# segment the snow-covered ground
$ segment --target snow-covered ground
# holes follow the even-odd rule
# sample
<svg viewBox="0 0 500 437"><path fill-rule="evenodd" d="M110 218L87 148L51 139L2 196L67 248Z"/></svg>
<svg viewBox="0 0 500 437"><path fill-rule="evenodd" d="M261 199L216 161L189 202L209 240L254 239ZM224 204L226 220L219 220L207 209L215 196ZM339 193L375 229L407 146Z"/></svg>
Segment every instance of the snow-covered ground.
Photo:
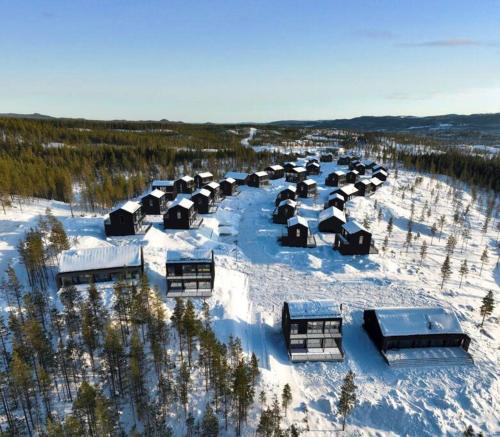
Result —
<svg viewBox="0 0 500 437"><path fill-rule="evenodd" d="M338 167L334 164L322 163L322 175L311 177L319 182L319 199L301 199L299 214L307 218L319 244L313 249L281 247L276 241L285 226L273 224L271 218L276 194L288 184L282 178L264 189L241 187L241 195L223 200L215 214L205 216L201 229L188 231L163 230L159 216L146 236L105 239L101 217L77 215L72 219L68 205L57 202L40 201L8 210L0 219L0 270L4 271L10 261L22 273L16 249L17 242L49 205L55 215L61 218L75 248L142 243L150 281L164 291L165 249L193 250L200 247L213 249L216 255L216 283L214 296L209 301L217 334L224 340L231 334L241 337L245 351L255 351L262 367L262 384L266 391L279 394L284 384L290 383L293 394L293 407L285 420L290 423L301 423L307 405L311 435L331 435L341 427L336 411L342 380L349 368L356 373L359 403L349 420L348 430L357 435L397 435L428 436L460 434L469 423L489 435L500 433L499 335L499 306L480 331L479 305L487 290L493 289L498 303L500 268L495 268L496 256L494 251L497 235L493 222L485 236L480 232L485 218L483 209L472 203L470 218L472 230L467 250L461 251L461 240L452 257L452 277L440 291L440 268L445 256L445 244L452 227L453 208L446 183L441 182L439 201L435 202L431 192L438 182L425 176L413 194L406 188L404 200L400 188L414 184L415 174L401 170L396 180L393 172L382 188L370 198L356 198L348 203L348 214L361 222L368 216L376 246L381 249L390 214L394 219L394 229L386 252L368 256L344 257L331 249L333 235L317 233L317 217L330 190L322 184L326 175ZM475 362L473 367L400 368L394 369L387 366L361 326L363 309L381 305L437 305L449 307L455 311L463 328L472 338L470 350ZM343 344L347 355L343 363L316 363L290 364L281 333L281 306L286 299L329 298L343 304L344 312ZM420 232L420 238L406 251L404 243L412 198L415 206L414 233ZM441 215L447 216L442 238L435 237L431 246L430 227ZM470 272L459 289L459 264L466 257ZM490 259L479 276L480 256L486 243L490 248ZM428 255L420 266L419 251L423 238L428 242ZM433 214L420 223L419 216L426 200ZM383 216L378 220L375 202L382 208ZM471 202L471 195L464 191L463 204Z"/></svg>

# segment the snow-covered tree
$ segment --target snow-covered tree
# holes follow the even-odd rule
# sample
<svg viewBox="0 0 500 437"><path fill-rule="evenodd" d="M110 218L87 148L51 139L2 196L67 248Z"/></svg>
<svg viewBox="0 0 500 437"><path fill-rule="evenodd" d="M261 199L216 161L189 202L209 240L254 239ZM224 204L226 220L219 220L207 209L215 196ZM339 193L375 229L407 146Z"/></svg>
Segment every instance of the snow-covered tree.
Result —
<svg viewBox="0 0 500 437"><path fill-rule="evenodd" d="M354 382L355 374L350 369L345 377L342 385L341 390L340 398L338 404L338 408L339 412L342 417L342 429L344 432L347 417L352 411L355 407L357 399L356 392L357 388Z"/></svg>
<svg viewBox="0 0 500 437"><path fill-rule="evenodd" d="M480 326L482 327L484 323L485 318L490 315L492 314L495 305L494 298L492 290L489 290L485 297L482 300L482 304L480 308L480 313L482 317L481 325Z"/></svg>
<svg viewBox="0 0 500 437"><path fill-rule="evenodd" d="M442 281L441 285L441 289L443 288L444 284L451 274L451 266L450 259L449 255L447 255L442 265L441 270Z"/></svg>
<svg viewBox="0 0 500 437"><path fill-rule="evenodd" d="M460 276L460 281L459 288L461 288L462 281L464 276L468 276L467 275L469 271L466 258L464 259L461 265L459 270Z"/></svg>

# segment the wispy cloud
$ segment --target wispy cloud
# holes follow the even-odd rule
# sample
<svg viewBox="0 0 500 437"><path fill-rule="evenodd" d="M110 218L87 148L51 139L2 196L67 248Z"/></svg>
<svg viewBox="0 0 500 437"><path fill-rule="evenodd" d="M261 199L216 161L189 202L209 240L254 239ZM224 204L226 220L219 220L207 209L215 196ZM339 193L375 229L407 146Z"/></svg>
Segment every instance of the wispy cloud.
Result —
<svg viewBox="0 0 500 437"><path fill-rule="evenodd" d="M411 43L403 43L397 45L408 47L421 47L452 48L473 46L495 47L499 46L499 42L489 41L484 41L466 38L450 38L446 39L442 39L423 41Z"/></svg>

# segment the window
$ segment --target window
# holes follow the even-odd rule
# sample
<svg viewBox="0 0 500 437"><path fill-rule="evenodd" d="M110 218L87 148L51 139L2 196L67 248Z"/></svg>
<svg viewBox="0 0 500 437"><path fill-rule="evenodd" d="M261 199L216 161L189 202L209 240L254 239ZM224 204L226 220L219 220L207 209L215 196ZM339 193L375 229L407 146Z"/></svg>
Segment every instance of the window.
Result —
<svg viewBox="0 0 500 437"><path fill-rule="evenodd" d="M322 348L321 339L308 339L307 342L307 347L312 349L317 348Z"/></svg>
<svg viewBox="0 0 500 437"><path fill-rule="evenodd" d="M290 340L290 347L293 348L304 348L305 346L305 341L300 339L294 339Z"/></svg>
<svg viewBox="0 0 500 437"><path fill-rule="evenodd" d="M177 218L179 221L182 217L182 214L179 210L177 213Z"/></svg>
<svg viewBox="0 0 500 437"><path fill-rule="evenodd" d="M211 283L212 282L207 281L203 281L198 283L198 288L201 289L206 290L210 290L212 288Z"/></svg>
<svg viewBox="0 0 500 437"><path fill-rule="evenodd" d="M364 237L362 234L359 238L359 245L362 245L363 243Z"/></svg>
<svg viewBox="0 0 500 437"><path fill-rule="evenodd" d="M149 199L149 206L151 207L155 206L154 205L153 199Z"/></svg>
<svg viewBox="0 0 500 437"><path fill-rule="evenodd" d="M184 287L183 286L182 282L172 281L173 282L169 282L169 289L180 290Z"/></svg>
<svg viewBox="0 0 500 437"><path fill-rule="evenodd" d="M298 334L299 332L299 327L297 323L292 323L290 326L290 333L293 334Z"/></svg>
<svg viewBox="0 0 500 437"><path fill-rule="evenodd" d="M338 333L339 331L339 322L333 321L325 321L325 333Z"/></svg>
<svg viewBox="0 0 500 437"><path fill-rule="evenodd" d="M325 338L323 341L323 347L326 348L335 348L337 347L335 341L335 339L331 338Z"/></svg>
<svg viewBox="0 0 500 437"><path fill-rule="evenodd" d="M323 322L321 321L313 321L315 322L309 321L307 327L307 333L323 333Z"/></svg>
<svg viewBox="0 0 500 437"><path fill-rule="evenodd" d="M300 238L301 234L300 229L296 229L296 237L299 238Z"/></svg>
<svg viewBox="0 0 500 437"><path fill-rule="evenodd" d="M196 275L196 265L192 264L187 264L182 266L182 270L184 275Z"/></svg>

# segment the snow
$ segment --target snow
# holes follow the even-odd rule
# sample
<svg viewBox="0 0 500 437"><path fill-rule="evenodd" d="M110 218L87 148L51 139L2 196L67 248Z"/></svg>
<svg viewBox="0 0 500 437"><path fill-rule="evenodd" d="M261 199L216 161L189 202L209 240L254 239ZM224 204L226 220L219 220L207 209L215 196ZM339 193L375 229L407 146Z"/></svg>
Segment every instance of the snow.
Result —
<svg viewBox="0 0 500 437"><path fill-rule="evenodd" d="M318 219L319 223L326 220L332 217L335 217L344 222L346 222L346 219L344 211L332 206L320 212Z"/></svg>
<svg viewBox="0 0 500 437"><path fill-rule="evenodd" d="M461 334L463 331L455 314L451 311L447 309L438 307L410 308L405 308L397 307L395 308L376 308L375 313L384 336L397 336L418 335L441 334Z"/></svg>
<svg viewBox="0 0 500 437"><path fill-rule="evenodd" d="M212 261L212 251L204 249L196 249L192 251L186 250L167 250L166 255L166 262L173 262L191 260L189 261L198 260L203 260Z"/></svg>
<svg viewBox="0 0 500 437"><path fill-rule="evenodd" d="M339 305L335 302L331 300L297 300L293 301L288 301L288 308L291 320L300 319L321 319L331 317L340 317Z"/></svg>
<svg viewBox="0 0 500 437"><path fill-rule="evenodd" d="M183 208L188 209L192 208L194 205L194 204L190 199L184 198L178 198L169 204L169 209L175 207L175 206L179 206Z"/></svg>
<svg viewBox="0 0 500 437"><path fill-rule="evenodd" d="M204 186L209 187L213 189L216 189L220 187L220 184L214 181L213 181L209 183Z"/></svg>
<svg viewBox="0 0 500 437"><path fill-rule="evenodd" d="M181 180L190 183L188 182L194 181L194 178L188 175L184 175L186 176L183 176L179 179Z"/></svg>
<svg viewBox="0 0 500 437"><path fill-rule="evenodd" d="M349 221L343 225L342 225L348 234L354 234L360 231L363 231L368 232L362 225L355 220L351 220Z"/></svg>
<svg viewBox="0 0 500 437"><path fill-rule="evenodd" d="M133 201L127 201L126 203L119 208L130 213L135 213L140 207L141 209L141 205L139 202Z"/></svg>
<svg viewBox="0 0 500 437"><path fill-rule="evenodd" d="M59 264L59 273L93 270L121 267L125 267L140 266L142 262L141 259L141 250L140 246L134 245L128 245L124 246L113 246L85 249L67 250L62 252Z"/></svg>
<svg viewBox="0 0 500 437"><path fill-rule="evenodd" d="M374 177L370 179L369 178L369 182L375 186L376 187L377 187L383 184L383 183L384 182L379 179L375 177Z"/></svg>
<svg viewBox="0 0 500 437"><path fill-rule="evenodd" d="M332 194L331 193L328 197L328 200L339 199L343 201L345 201L345 199L340 193L336 192Z"/></svg>
<svg viewBox="0 0 500 437"><path fill-rule="evenodd" d="M276 171L285 170L283 169L285 168L280 165L272 165L268 167L271 170Z"/></svg>
<svg viewBox="0 0 500 437"><path fill-rule="evenodd" d="M338 170L336 172L335 170L332 174L339 176L342 176L346 174L344 171Z"/></svg>
<svg viewBox="0 0 500 437"><path fill-rule="evenodd" d="M269 176L267 172L263 171L258 171L253 174L260 178L261 177L267 177Z"/></svg>
<svg viewBox="0 0 500 437"><path fill-rule="evenodd" d="M204 178L211 178L213 177L212 173L208 172L202 172L198 174L199 177Z"/></svg>
<svg viewBox="0 0 500 437"><path fill-rule="evenodd" d="M298 173L302 173L308 171L303 167L294 167L292 170L293 172Z"/></svg>
<svg viewBox="0 0 500 437"><path fill-rule="evenodd" d="M152 191L149 194L147 194L156 198L160 198L164 196L165 196L165 192L161 191L163 190L156 189Z"/></svg>
<svg viewBox="0 0 500 437"><path fill-rule="evenodd" d="M233 178L229 177L224 179L226 180L225 181L231 184L237 183L235 182L237 181Z"/></svg>
<svg viewBox="0 0 500 437"><path fill-rule="evenodd" d="M298 207L297 206L297 202L293 200L289 199L285 199L279 203L278 207L282 207L286 205L288 205L294 208Z"/></svg>
<svg viewBox="0 0 500 437"><path fill-rule="evenodd" d="M293 217L288 219L287 224L288 227L291 227L297 225L301 225L306 227L310 227L308 226L308 222L304 217L300 216L295 216Z"/></svg>
<svg viewBox="0 0 500 437"><path fill-rule="evenodd" d="M288 190L292 192L296 193L297 189L296 186L292 185L289 185L289 186L285 188L286 189L282 191L284 191Z"/></svg>
<svg viewBox="0 0 500 437"><path fill-rule="evenodd" d="M348 196L354 195L359 190L353 185L355 184L349 184L340 188L339 190L341 193L345 193Z"/></svg>
<svg viewBox="0 0 500 437"><path fill-rule="evenodd" d="M308 186L312 186L317 185L316 181L315 181L311 179L307 179L303 181L302 182L302 183Z"/></svg>
<svg viewBox="0 0 500 437"><path fill-rule="evenodd" d="M208 190L204 188L202 188L197 190L192 194L191 198L197 195L201 195L205 197L209 197L211 196L211 192Z"/></svg>

